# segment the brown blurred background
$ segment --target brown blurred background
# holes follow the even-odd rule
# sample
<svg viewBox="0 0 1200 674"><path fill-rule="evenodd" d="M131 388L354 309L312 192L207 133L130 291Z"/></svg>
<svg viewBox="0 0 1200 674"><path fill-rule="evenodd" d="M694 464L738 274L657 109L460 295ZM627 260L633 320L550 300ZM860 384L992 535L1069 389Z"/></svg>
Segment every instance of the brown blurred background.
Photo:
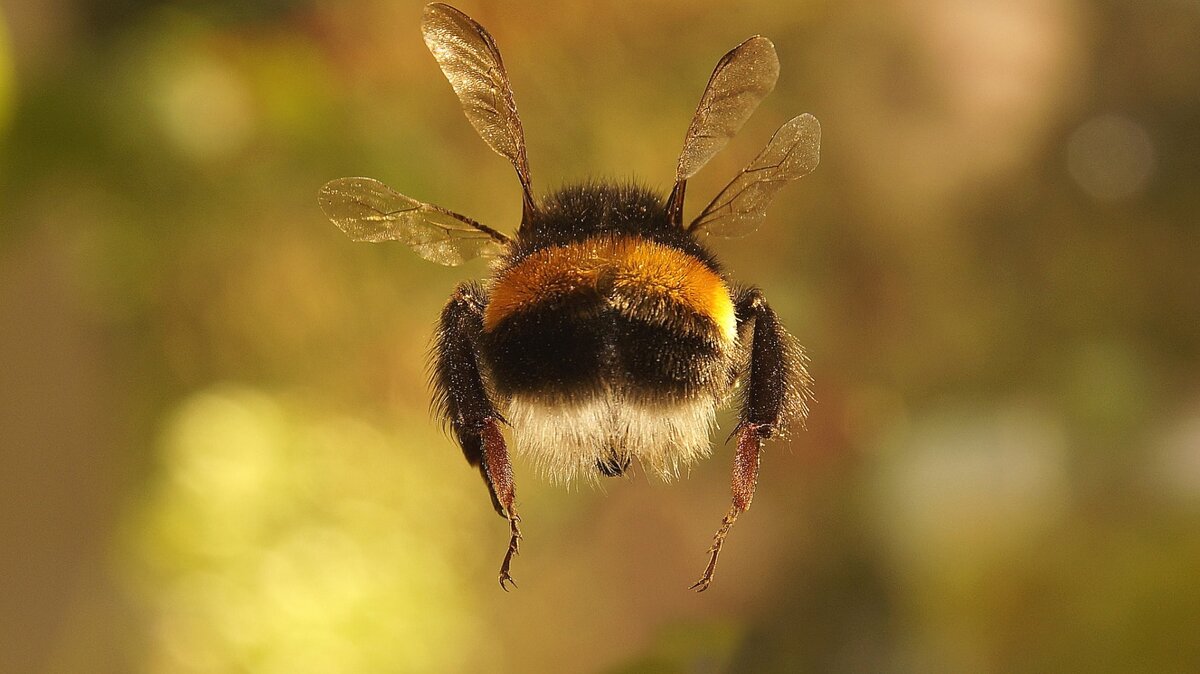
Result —
<svg viewBox="0 0 1200 674"><path fill-rule="evenodd" d="M521 589L505 595L494 579L507 534L478 477L429 417L424 357L434 318L456 282L486 273L480 262L452 270L424 263L403 246L352 244L320 214L314 195L326 179L365 174L508 231L520 214L512 169L476 137L420 38L421 3L397 0L216 2L0 0L0 672L827 672L1200 671L1200 182L1200 4L1193 0L908 0L790 3L667 2L503 3L474 0L459 6L490 29L504 52L526 128L536 188L600 176L638 179L665 191L693 107L718 56L755 32L774 39L784 68L777 89L735 141L690 186L693 213L794 114L812 111L824 124L823 162L814 174L783 192L756 236L712 243L736 279L761 286L812 357L818 399L807 430L769 448L754 509L733 530L712 590L688 593L728 500L728 446L672 486L641 476L563 491L516 463L526 542L514 570Z"/></svg>

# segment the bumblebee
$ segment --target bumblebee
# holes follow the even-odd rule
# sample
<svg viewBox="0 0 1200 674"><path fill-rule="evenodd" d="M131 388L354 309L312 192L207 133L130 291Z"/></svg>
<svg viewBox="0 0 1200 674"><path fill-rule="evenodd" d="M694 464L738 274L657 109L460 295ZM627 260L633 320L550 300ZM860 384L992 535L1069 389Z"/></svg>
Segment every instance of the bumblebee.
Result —
<svg viewBox="0 0 1200 674"><path fill-rule="evenodd" d="M523 193L522 220L512 236L444 208L404 196L370 178L341 178L322 187L318 201L331 221L356 241L403 241L425 260L452 266L477 257L493 259L490 280L460 284L441 313L434 340L431 368L436 413L451 429L469 464L478 467L497 512L508 521L511 536L498 574L501 587L515 586L509 570L521 540L512 462L502 426L511 426L515 453L525 455L552 481L623 475L634 461L667 480L710 453L716 410L733 397L739 408L732 478L732 503L714 537L707 566L692 589L708 588L726 535L754 497L763 441L778 437L807 417L811 386L804 353L757 288L734 284L701 241L704 236L730 237L751 233L762 221L771 198L782 186L811 172L819 161L820 125L807 113L784 123L759 154L690 222L683 223L685 184L732 138L775 84L780 69L773 44L761 35L750 38L723 56L712 73L684 139L671 192L665 197L638 186L604 182L567 187L537 199L533 192L522 126L500 53L492 36L470 17L448 5L437 3L425 7L422 28L425 42L459 98L469 121L490 148L513 163Z"/></svg>

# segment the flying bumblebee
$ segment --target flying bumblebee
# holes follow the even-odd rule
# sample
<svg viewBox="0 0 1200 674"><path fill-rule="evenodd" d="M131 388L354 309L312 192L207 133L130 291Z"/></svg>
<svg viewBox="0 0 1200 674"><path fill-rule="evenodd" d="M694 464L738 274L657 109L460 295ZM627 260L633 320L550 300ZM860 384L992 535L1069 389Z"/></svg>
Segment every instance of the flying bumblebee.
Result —
<svg viewBox="0 0 1200 674"><path fill-rule="evenodd" d="M500 53L491 35L467 15L443 3L425 7L422 28L425 42L459 98L469 121L489 147L512 162L522 189L522 220L512 236L444 208L403 196L376 180L358 177L333 180L320 189L319 202L326 215L355 241L403 241L425 260L452 266L477 257L493 259L491 279L460 284L443 310L436 330L431 363L436 414L450 427L469 463L479 468L497 512L508 521L511 537L498 574L501 587L514 586L509 567L521 541L512 463L501 425L511 426L516 452L529 458L550 480L623 475L635 458L646 470L667 479L710 453L716 410L730 397L740 406L732 476L732 503L714 537L706 569L692 588L702 592L709 586L724 539L739 515L749 508L756 487L763 441L778 437L806 417L811 396L805 355L757 288L733 284L701 241L701 235L728 237L751 233L762 221L771 198L782 186L811 172L819 161L820 125L807 113L785 122L759 154L689 223L683 223L685 184L736 134L777 81L779 67L773 43L761 36L752 37L725 54L715 66L684 139L671 192L665 197L641 187L604 182L566 187L537 199L533 191L523 130Z"/></svg>

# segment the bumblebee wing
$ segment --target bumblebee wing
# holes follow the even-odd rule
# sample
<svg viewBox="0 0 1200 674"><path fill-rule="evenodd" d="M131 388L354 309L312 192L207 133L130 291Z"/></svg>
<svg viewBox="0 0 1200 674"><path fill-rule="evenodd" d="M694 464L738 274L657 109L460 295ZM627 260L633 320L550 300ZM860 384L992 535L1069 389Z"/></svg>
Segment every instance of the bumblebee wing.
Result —
<svg viewBox="0 0 1200 674"><path fill-rule="evenodd" d="M753 232L765 217L767 208L775 193L787 183L809 174L819 164L820 125L816 118L806 113L787 122L776 132L759 155L744 168L707 206L688 228L692 232L702 231L713 236L732 237L741 236Z"/></svg>
<svg viewBox="0 0 1200 674"><path fill-rule="evenodd" d="M493 38L485 29L461 11L442 3L433 3L425 7L422 25L424 40L462 104L465 115L485 142L497 153L505 157L513 164L523 189L526 206L532 208L531 181L522 126L501 56Z"/></svg>
<svg viewBox="0 0 1200 674"><path fill-rule="evenodd" d="M668 201L668 211L675 223L681 225L683 198L686 180L696 174L740 129L749 118L762 100L774 88L779 72L779 64L773 43L765 37L755 36L738 45L719 60L708 82L686 134L677 165L675 186Z"/></svg>
<svg viewBox="0 0 1200 674"><path fill-rule="evenodd" d="M326 216L353 240L373 242L400 241L408 245L422 258L442 265L455 266L477 257L496 257L504 252L510 240L507 236L459 214L401 195L377 180L359 177L339 178L324 185L319 192L318 200Z"/></svg>
<svg viewBox="0 0 1200 674"><path fill-rule="evenodd" d="M762 100L773 88L779 75L779 64L773 43L765 37L756 36L748 39L723 56L716 66L704 91L686 135L677 166L676 180L681 181L692 177L735 135L749 118Z"/></svg>

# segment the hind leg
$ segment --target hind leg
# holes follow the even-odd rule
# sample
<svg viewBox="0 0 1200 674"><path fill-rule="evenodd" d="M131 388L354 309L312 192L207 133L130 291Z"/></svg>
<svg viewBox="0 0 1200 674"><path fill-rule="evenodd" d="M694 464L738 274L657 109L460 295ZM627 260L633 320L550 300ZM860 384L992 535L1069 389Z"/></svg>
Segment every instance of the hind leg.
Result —
<svg viewBox="0 0 1200 674"><path fill-rule="evenodd" d="M748 510L755 492L759 473L762 441L784 432L792 419L799 417L801 421L807 416L810 380L801 349L779 323L776 315L758 290L751 288L740 293L735 304L739 334L744 339L748 329L753 329L748 371L741 374L746 380L741 406L739 423L735 432L737 439L731 483L732 504L715 536L709 551L710 558L701 578L690 588L703 592L711 583L718 557L725 539L740 514Z"/></svg>
<svg viewBox="0 0 1200 674"><path fill-rule="evenodd" d="M499 574L500 586L507 591L509 584L516 585L510 574L511 559L518 553L521 534L515 504L515 489L512 466L507 447L499 426L503 420L489 397L480 366L479 343L483 328L482 316L488 299L481 287L473 283L464 283L459 286L442 312L435 339L433 358L433 380L435 388L435 406L441 416L450 426L469 463L479 467L497 512L508 520L510 527L510 540Z"/></svg>

